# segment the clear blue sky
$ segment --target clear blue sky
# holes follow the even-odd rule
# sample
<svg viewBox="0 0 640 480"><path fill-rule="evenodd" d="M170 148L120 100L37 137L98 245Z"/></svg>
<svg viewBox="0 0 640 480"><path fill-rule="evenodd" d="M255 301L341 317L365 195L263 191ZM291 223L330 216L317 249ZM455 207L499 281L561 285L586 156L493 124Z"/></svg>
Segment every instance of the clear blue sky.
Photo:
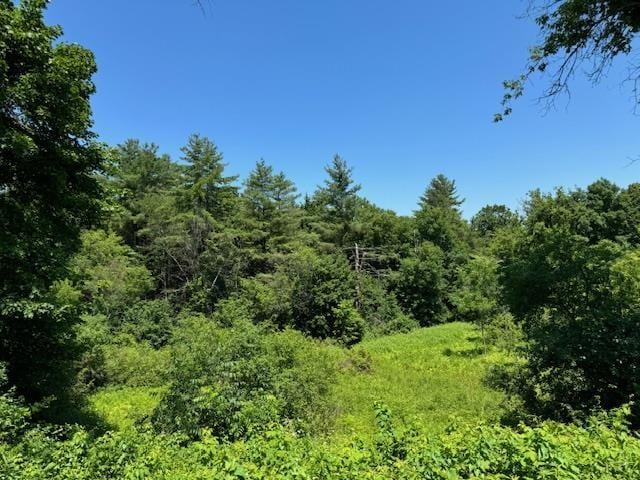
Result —
<svg viewBox="0 0 640 480"><path fill-rule="evenodd" d="M633 114L630 87L621 85L626 61L619 62L603 85L593 87L582 79L573 84L571 101L562 98L558 109L545 115L534 102L536 86L516 106L515 114L501 125L490 122L502 96L501 81L522 71L528 46L537 38L532 23L518 18L527 3L520 0L460 0L456 3L408 0L211 0L204 14L188 0L52 0L46 19L64 26L66 40L81 43L95 52L99 67L94 105L95 128L102 140L115 145L130 137L156 143L176 159L189 134L197 132L212 138L223 151L231 173L245 175L261 157L292 178L302 192L311 192L324 178L323 166L338 152L351 164L365 196L380 206L409 214L430 179L440 172L456 180L460 194L466 198L465 215L470 216L487 203L504 203L516 208L529 189L586 185L602 175L624 185L639 179L640 163L627 167L631 159L640 155L640 117Z"/></svg>

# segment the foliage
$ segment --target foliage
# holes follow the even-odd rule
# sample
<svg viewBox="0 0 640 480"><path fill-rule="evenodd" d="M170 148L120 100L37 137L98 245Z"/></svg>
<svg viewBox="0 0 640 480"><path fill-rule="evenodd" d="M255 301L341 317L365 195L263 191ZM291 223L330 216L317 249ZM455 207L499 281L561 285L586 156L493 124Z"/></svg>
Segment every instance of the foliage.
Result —
<svg viewBox="0 0 640 480"><path fill-rule="evenodd" d="M43 12L46 1L28 0L15 4L9 0L0 2L0 151L0 361L6 364L9 381L28 402L41 401L64 390L66 370L74 352L71 330L75 319L71 313L52 304L44 296L53 282L63 276L66 262L79 246L79 230L96 222L99 215L99 185L92 174L102 166L103 150L90 130L91 122L90 96L95 90L92 78L96 68L92 53L78 45L60 42L61 28L44 25Z"/></svg>
<svg viewBox="0 0 640 480"><path fill-rule="evenodd" d="M217 437L228 439L246 438L274 423L291 424L296 430L317 429L326 419L329 406L327 401L332 372L331 360L317 345L292 332L269 335L252 325L242 321L231 328L221 329L205 319L193 318L185 322L176 333L172 365L169 372L169 389L152 416L155 429L166 432L179 432L193 438L201 437L205 428Z"/></svg>
<svg viewBox="0 0 640 480"><path fill-rule="evenodd" d="M510 227L517 226L520 222L520 217L504 205L487 205L480 210L471 220L471 227L474 232L481 237L486 237L495 234L498 230Z"/></svg>
<svg viewBox="0 0 640 480"><path fill-rule="evenodd" d="M640 28L640 8L635 0L541 0L532 2L530 11L540 31L541 42L530 49L529 63L524 73L514 80L503 82L506 92L503 98L503 111L495 115L495 121L500 121L512 112L511 102L522 96L526 84L533 76L550 74L550 80L542 98L552 103L557 94L569 91L569 83L584 62L592 64L585 74L596 83L606 74L607 69L618 56L632 54L634 40ZM632 66L630 79L637 81L637 66Z"/></svg>
<svg viewBox="0 0 640 480"><path fill-rule="evenodd" d="M94 313L100 313L110 316L119 316L124 309L130 306L153 288L153 278L137 254L128 246L123 244L121 239L115 233L108 233L102 230L92 230L83 233L81 237L82 243L81 249L72 259L70 263L70 271L71 277L87 303L91 305L90 310Z"/></svg>
<svg viewBox="0 0 640 480"><path fill-rule="evenodd" d="M0 444L5 443L12 443L18 440L27 428L31 413L29 409L16 397L14 388L8 388L6 374L4 366L0 364Z"/></svg>
<svg viewBox="0 0 640 480"><path fill-rule="evenodd" d="M499 264L495 258L479 255L475 255L459 270L457 290L453 293L453 301L462 319L482 323L495 314L500 309L501 291L498 275Z"/></svg>
<svg viewBox="0 0 640 480"><path fill-rule="evenodd" d="M636 366L640 353L638 333L638 292L634 288L638 271L636 263L637 249L631 247L637 240L637 227L628 223L627 211L631 210L627 193L607 181L598 181L586 189L570 192L558 191L552 196L534 192L528 203L524 234L520 236L513 251L505 257L502 270L506 297L512 310L522 324L528 341L527 358L529 362L519 376L521 380L517 387L531 410L544 416L566 420L583 417L594 409L618 407L637 395L640 379Z"/></svg>
<svg viewBox="0 0 640 480"><path fill-rule="evenodd" d="M448 315L447 301L448 287L445 275L445 255L439 247L429 242L424 242L416 250L414 255L402 260L399 269L392 278L392 283L400 305L414 317L422 326L431 325L445 321Z"/></svg>
<svg viewBox="0 0 640 480"><path fill-rule="evenodd" d="M329 178L325 180L325 185L316 192L313 200L314 208L320 208L320 220L325 223L321 228L321 235L339 247L344 245L345 241L351 230L355 219L357 203L357 193L361 187L352 180L352 170L340 156L336 155L331 164L325 168Z"/></svg>
<svg viewBox="0 0 640 480"><path fill-rule="evenodd" d="M266 273L272 271L280 257L288 251L297 234L296 229L299 215L296 209L296 187L282 172L275 174L272 167L261 160L250 174L244 184L244 188L241 197L243 213L242 219L249 234L251 262L249 273Z"/></svg>
<svg viewBox="0 0 640 480"><path fill-rule="evenodd" d="M389 292L383 282L379 279L366 275L361 275L358 280L359 296L357 299L358 309L366 324L366 330L367 334L378 335L389 334L399 332L407 332L417 327L418 323L413 317L405 313L400 306L394 294Z"/></svg>
<svg viewBox="0 0 640 480"><path fill-rule="evenodd" d="M298 479L366 478L407 480L417 478L432 480L447 478L455 479L548 478L563 480L636 479L640 469L640 443L624 426L624 411L612 416L593 420L584 427L547 423L534 428L522 427L517 430L499 427L460 427L452 425L447 433L434 437L395 427L389 410L382 405L377 405L378 433L376 439L344 445L326 444L299 438L282 428L273 428L244 442L221 443L207 434L198 442L185 445L176 437L129 430L92 439L80 430L66 440L58 442L44 432L34 431L15 449L0 445L0 459L4 478L54 480L155 478L161 480L202 480L212 478L236 479L263 478Z"/></svg>
<svg viewBox="0 0 640 480"><path fill-rule="evenodd" d="M123 316L122 331L133 335L138 342L148 342L153 348L159 348L167 344L171 336L172 330L176 323L176 315L173 308L167 300L160 299L152 300L138 302L127 310Z"/></svg>
<svg viewBox="0 0 640 480"><path fill-rule="evenodd" d="M468 226L461 216L459 206L465 201L458 197L455 182L442 175L438 175L430 183L425 192L420 198L419 210L415 213L417 229L421 239L433 243L445 252L449 261L454 261L455 257L464 253L468 248L469 235Z"/></svg>
<svg viewBox="0 0 640 480"><path fill-rule="evenodd" d="M107 385L117 386L121 385L134 387L145 386L159 387L167 383L171 351L167 349L155 349L147 343L139 343L126 336L120 336L116 342L109 343L103 347L104 357L104 374Z"/></svg>

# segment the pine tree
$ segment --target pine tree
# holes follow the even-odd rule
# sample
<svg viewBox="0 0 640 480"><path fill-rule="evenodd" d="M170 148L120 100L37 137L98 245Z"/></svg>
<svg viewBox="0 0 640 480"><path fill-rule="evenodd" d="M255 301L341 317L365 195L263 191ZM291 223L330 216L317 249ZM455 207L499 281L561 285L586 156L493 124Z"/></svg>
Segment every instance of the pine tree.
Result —
<svg viewBox="0 0 640 480"><path fill-rule="evenodd" d="M195 134L190 137L186 146L182 148L183 156L182 160L187 163L185 171L185 197L196 210L206 211L216 219L221 220L231 211L237 197L237 188L234 184L239 176L224 176L226 165L223 161L223 155L218 150L216 145L208 138Z"/></svg>
<svg viewBox="0 0 640 480"><path fill-rule="evenodd" d="M464 202L457 194L455 182L440 174L431 181L425 192L420 199L419 209L416 213L418 231L422 241L430 241L439 247L448 255L454 252L464 252L469 238L468 225L462 218L459 207Z"/></svg>
<svg viewBox="0 0 640 480"><path fill-rule="evenodd" d="M330 177L325 180L325 186L316 191L315 200L322 209L321 217L329 228L329 232L324 232L324 237L328 234L333 243L339 246L343 246L347 236L350 231L356 215L357 203L357 193L361 187L353 182L352 175L353 169L348 167L347 162L336 154L331 164L324 169Z"/></svg>
<svg viewBox="0 0 640 480"><path fill-rule="evenodd" d="M271 270L274 265L274 256L283 251L284 245L291 242L297 236L296 228L299 218L296 206L297 195L295 185L282 173L277 173L261 159L244 183L244 189L241 196L242 202L242 212L241 223L246 231L248 237L249 249L248 255L251 259L253 266L249 269L256 273Z"/></svg>
<svg viewBox="0 0 640 480"><path fill-rule="evenodd" d="M420 201L419 205L421 209L428 207L451 209L459 210L457 208L463 204L465 199L460 199L457 193L457 189L455 184L455 180L451 180L442 174L439 174L431 181L424 194L420 197Z"/></svg>

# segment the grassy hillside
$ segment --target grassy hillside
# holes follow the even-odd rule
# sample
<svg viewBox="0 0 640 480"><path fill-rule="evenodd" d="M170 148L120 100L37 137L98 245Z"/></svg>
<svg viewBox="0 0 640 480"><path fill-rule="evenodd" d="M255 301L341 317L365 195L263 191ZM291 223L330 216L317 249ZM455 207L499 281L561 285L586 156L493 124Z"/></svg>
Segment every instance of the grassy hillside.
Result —
<svg viewBox="0 0 640 480"><path fill-rule="evenodd" d="M452 323L365 341L341 359L342 370L339 376L336 391L338 409L336 432L339 436L350 436L354 433L367 434L375 430L373 403L380 401L389 407L398 421L416 422L429 431L439 432L454 418L468 422L493 421L498 417L501 394L483 384L483 376L488 366L500 361L502 357L500 353L484 354L476 331L470 324ZM92 396L90 405L113 427L119 429L127 428L151 412L159 400L161 389L133 387L103 389Z"/></svg>
<svg viewBox="0 0 640 480"><path fill-rule="evenodd" d="M473 326L462 323L452 323L366 341L356 348L365 350L370 356L370 372L357 373L350 369L341 374L337 391L339 407L338 434L369 433L374 431L374 416L372 406L377 400L389 406L397 420L418 422L429 431L440 431L455 417L467 422L496 420L499 415L500 393L487 387L482 380L487 367L502 360L501 353L484 354L480 340Z"/></svg>

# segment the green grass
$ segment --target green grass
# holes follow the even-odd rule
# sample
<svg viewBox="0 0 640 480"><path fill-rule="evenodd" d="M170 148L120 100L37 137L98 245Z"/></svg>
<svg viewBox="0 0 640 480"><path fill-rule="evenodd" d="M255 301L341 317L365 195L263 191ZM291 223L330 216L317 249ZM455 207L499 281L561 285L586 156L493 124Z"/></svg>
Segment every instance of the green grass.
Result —
<svg viewBox="0 0 640 480"><path fill-rule="evenodd" d="M452 323L416 330L409 333L389 336L364 341L349 355L338 353L343 366L352 364L348 358L361 358L356 352L364 350L371 358L369 372L347 367L341 370L336 387L337 417L335 429L337 436L345 439L355 433L367 435L375 431L373 404L379 401L390 407L397 422L419 424L427 430L436 433L455 420L466 423L483 422L496 422L501 413L500 406L502 394L485 385L483 379L488 367L505 360L504 354L494 351L484 354L478 333L473 326L463 323ZM159 401L163 389L147 387L111 387L92 394L90 401L92 410L99 415L113 428L120 430L132 427L138 421L150 415Z"/></svg>
<svg viewBox="0 0 640 480"><path fill-rule="evenodd" d="M336 392L339 408L336 434L348 436L354 433L369 434L374 431L373 403L380 401L390 408L398 421L418 423L430 431L439 432L455 418L466 423L481 422L496 422L500 414L500 403L503 395L485 385L483 379L488 367L504 360L504 355L497 352L484 353L477 331L472 325L461 323L452 323L366 341L356 348L366 349L372 359L370 372L358 372L348 369L341 373Z"/></svg>
<svg viewBox="0 0 640 480"><path fill-rule="evenodd" d="M97 414L112 428L116 430L125 430L132 427L139 421L151 414L158 403L162 394L163 389L155 387L111 387L96 392L90 398L90 406L93 412Z"/></svg>

